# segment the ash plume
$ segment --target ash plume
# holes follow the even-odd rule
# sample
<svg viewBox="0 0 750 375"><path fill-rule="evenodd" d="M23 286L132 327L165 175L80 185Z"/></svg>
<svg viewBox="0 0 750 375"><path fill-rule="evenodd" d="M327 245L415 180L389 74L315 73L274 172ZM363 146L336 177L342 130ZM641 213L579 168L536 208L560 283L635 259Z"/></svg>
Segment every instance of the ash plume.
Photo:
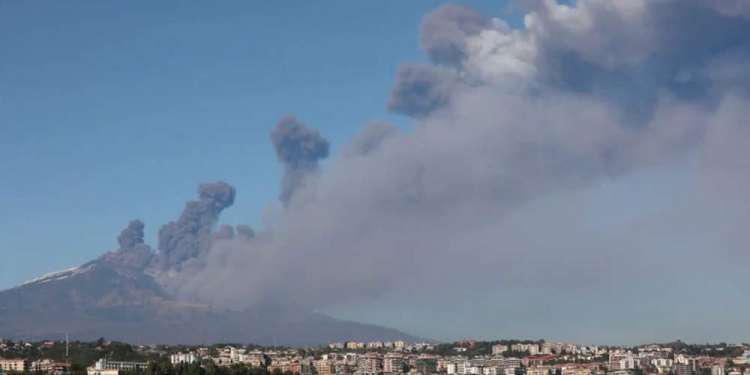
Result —
<svg viewBox="0 0 750 375"><path fill-rule="evenodd" d="M292 116L286 116L280 120L271 132L271 140L274 146L278 158L285 168L285 172L282 182L280 200L285 204L289 202L296 190L303 186L309 175L317 171L319 160L326 158L329 153L329 143L317 130L309 128Z"/></svg>
<svg viewBox="0 0 750 375"><path fill-rule="evenodd" d="M117 239L119 247L116 251L112 251L107 253L102 256L101 260L121 268L142 271L150 264L154 257L154 253L150 246L147 245L144 240L144 223L140 220L135 219L129 222L126 228L123 229Z"/></svg>
<svg viewBox="0 0 750 375"><path fill-rule="evenodd" d="M253 229L248 225L241 224L236 226L236 231L237 237L247 240L251 239L255 237L255 233Z"/></svg>
<svg viewBox="0 0 750 375"><path fill-rule="evenodd" d="M395 112L420 118L428 115L437 109L446 105L458 84L458 80L453 73L439 68L420 64L405 64L400 67L397 73L395 86L392 91L388 104L388 109Z"/></svg>
<svg viewBox="0 0 750 375"><path fill-rule="evenodd" d="M286 171L280 200L287 203L295 196L305 196L304 204L286 204L271 215L270 223L246 242L235 238L216 241L176 287L178 295L219 306L238 308L268 304L319 310L349 304L365 304L386 297L409 305L436 299L444 309L446 294L468 306L495 299L514 303L489 305L492 317L505 316L529 323L521 328L543 335L545 329L560 329L559 319L575 321L579 311L592 311L610 327L619 324L611 310L639 314L668 332L679 332L681 325L663 313L681 305L684 320L719 326L734 311L747 311L747 299L726 298L731 309L708 316L688 302L694 289L718 296L727 284L746 294L750 292L742 275L748 265L746 225L750 208L743 197L750 187L750 171L744 158L750 138L746 119L750 101L750 46L750 21L740 3L699 0L630 1L584 0L568 6L552 0L527 1L523 26L516 28L461 7L444 7L424 19L422 46L435 65L408 65L399 71L389 109L415 117L418 123L411 131L393 132L386 127L369 129L351 143L346 154L320 169L318 161L328 155L328 141L293 118L284 118L270 136ZM591 221L592 200L608 185L622 183L665 169L688 169L692 177L684 181L667 173L669 190L643 204L660 206L657 214L623 214L626 204L612 204L619 196L605 198L611 211ZM608 331L616 340L651 332L652 326ZM637 184L628 188L629 198L638 204L646 192ZM637 311L626 301L635 296L650 299ZM702 281L714 278L724 287L708 286ZM601 329L587 326L588 332L569 335L597 334ZM548 303L559 303L564 309L550 309ZM713 269L732 269L717 276ZM443 319L449 327L455 315ZM739 334L725 329L724 336Z"/></svg>
<svg viewBox="0 0 750 375"><path fill-rule="evenodd" d="M117 239L118 241L120 251L124 251L132 249L139 245L144 244L144 223L139 220L132 220L125 229L123 229Z"/></svg>
<svg viewBox="0 0 750 375"><path fill-rule="evenodd" d="M346 156L364 156L381 148L386 141L398 135L398 129L394 126L390 124L381 122L376 122L367 125L350 143L344 152Z"/></svg>
<svg viewBox="0 0 750 375"><path fill-rule="evenodd" d="M211 240L211 230L216 223L222 211L233 204L235 197L235 188L224 182L211 183L201 184L198 189L199 199L187 202L178 220L167 223L160 228L158 235L159 262L158 267L164 269L179 266L182 262L196 257L208 250Z"/></svg>
<svg viewBox="0 0 750 375"><path fill-rule="evenodd" d="M478 34L489 26L489 20L482 15L470 8L461 5L447 4L426 15L422 23L420 41L422 47L433 62L453 66L460 66L467 54L466 47L466 41L468 37Z"/></svg>
<svg viewBox="0 0 750 375"><path fill-rule="evenodd" d="M231 239L235 237L235 230L233 226L224 224L224 225L219 226L219 228L214 232L213 237L214 235L214 240L218 240Z"/></svg>

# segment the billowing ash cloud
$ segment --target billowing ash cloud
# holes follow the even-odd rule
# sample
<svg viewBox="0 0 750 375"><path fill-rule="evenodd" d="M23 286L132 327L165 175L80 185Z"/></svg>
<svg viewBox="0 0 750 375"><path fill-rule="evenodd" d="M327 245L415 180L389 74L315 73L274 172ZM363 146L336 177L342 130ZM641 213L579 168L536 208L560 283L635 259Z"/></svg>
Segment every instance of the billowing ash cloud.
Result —
<svg viewBox="0 0 750 375"><path fill-rule="evenodd" d="M397 73L395 87L392 91L387 107L392 111L399 113L416 117L425 117L437 109L446 105L458 84L458 80L452 72L431 66L418 64L405 64L400 67Z"/></svg>
<svg viewBox="0 0 750 375"><path fill-rule="evenodd" d="M135 248L137 245L144 244L144 223L139 220L132 220L125 229L123 229L117 239L118 241L120 251L124 251Z"/></svg>
<svg viewBox="0 0 750 375"><path fill-rule="evenodd" d="M558 312L568 322L580 320L580 311L594 311L612 337L652 337L656 324L669 337L680 335L681 323L700 321L706 326L726 327L723 321L738 321L731 311L747 311L748 286L740 277L750 261L746 230L750 173L745 157L750 140L747 120L750 98L750 24L744 2L697 0L630 1L582 0L571 6L548 0L527 1L523 27L513 28L499 19L487 19L468 9L448 5L427 16L422 27L422 46L436 65L407 66L400 71L389 108L418 118L419 124L411 131L395 132L386 127L368 129L313 179L305 178L328 153L328 143L316 132L287 117L271 133L277 155L287 169L281 200L300 194L306 197L273 213L267 227L249 240L218 240L175 288L178 295L218 305L239 308L270 302L316 309L401 295L410 305L433 298L441 301L475 297L465 305L492 300L492 292L513 303L491 305L505 321L530 322L522 336L550 334L538 330L560 328ZM691 177L680 179L667 172L669 190L648 202L640 201L647 192L637 185L626 203L613 204L620 196L606 198L612 210L591 220L590 214L598 189L662 170L689 170ZM204 221L183 219L167 228L196 244L176 258L199 252L198 230L202 225L177 224ZM715 296L731 308L702 313L686 291ZM619 329L611 311L642 315L648 326ZM623 214L629 205L660 206L656 213ZM730 328L722 331L723 338L750 334ZM636 312L629 303L638 298L648 299ZM736 296L728 298L725 287L734 283ZM564 308L550 310L551 299ZM672 316L678 305L682 321ZM594 335L601 327L586 326ZM211 211L210 224L219 212Z"/></svg>
<svg viewBox="0 0 750 375"><path fill-rule="evenodd" d="M179 265L183 262L201 255L209 248L211 240L211 230L217 221L221 211L233 204L235 197L235 188L224 182L211 183L201 184L198 189L199 199L187 202L183 211L178 220L167 223L160 228L158 235L159 267L165 269Z"/></svg>
<svg viewBox="0 0 750 375"><path fill-rule="evenodd" d="M381 148L385 141L398 135L398 130L396 127L390 124L381 122L376 122L367 125L351 142L349 146L345 151L346 156L364 156Z"/></svg>
<svg viewBox="0 0 750 375"><path fill-rule="evenodd" d="M236 230L237 236L243 239L249 240L255 237L255 232L250 226L242 224L236 226Z"/></svg>
<svg viewBox="0 0 750 375"><path fill-rule="evenodd" d="M448 4L442 6L425 17L421 26L421 45L433 62L454 66L459 66L466 57L466 41L468 37L479 33L488 27L490 21L472 9L458 5Z"/></svg>
<svg viewBox="0 0 750 375"><path fill-rule="evenodd" d="M282 183L280 198L281 202L288 203L295 191L305 184L305 181L311 173L318 170L318 161L327 157L329 153L329 142L316 130L308 127L290 115L281 119L274 128L271 134L271 139L276 151L278 159L284 164L285 172Z"/></svg>
<svg viewBox="0 0 750 375"><path fill-rule="evenodd" d="M232 226L224 224L224 225L219 226L219 227L214 233L214 239L217 240L230 239L234 238L235 234L235 230Z"/></svg>
<svg viewBox="0 0 750 375"><path fill-rule="evenodd" d="M144 243L144 223L140 220L132 220L121 232L117 239L119 247L116 251L106 253L102 258L103 261L108 262L117 266L142 270L148 266L154 257L154 253L150 247Z"/></svg>

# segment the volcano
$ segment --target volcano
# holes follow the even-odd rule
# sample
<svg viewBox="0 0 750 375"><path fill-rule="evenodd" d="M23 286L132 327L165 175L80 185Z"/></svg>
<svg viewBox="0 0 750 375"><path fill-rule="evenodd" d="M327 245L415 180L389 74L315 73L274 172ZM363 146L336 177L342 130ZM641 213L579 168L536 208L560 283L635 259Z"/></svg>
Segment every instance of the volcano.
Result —
<svg viewBox="0 0 750 375"><path fill-rule="evenodd" d="M220 212L234 201L234 189L225 182L200 185L198 200L188 202L180 218L163 226L159 233L159 252L153 251L143 240L143 222L133 220L118 237L119 248L81 266L40 277L8 290L0 291L0 337L30 340L59 339L68 335L75 340L95 340L101 337L109 339L142 344L207 344L220 342L299 346L316 345L335 341L416 340L412 336L393 329L337 319L318 313L296 308L285 304L265 305L241 309L218 308L206 303L177 298L160 276L180 271L184 265L194 263L209 251L212 237L234 235L235 231L225 227L214 233L213 228ZM254 234L247 226L238 226L236 233L250 240Z"/></svg>
<svg viewBox="0 0 750 375"><path fill-rule="evenodd" d="M302 346L349 340L415 340L411 336L393 329L335 319L321 314L282 307L264 307L242 310L217 309L207 305L177 300L164 290L152 276L133 268L114 263L106 256L78 267L44 276L0 293L0 337L30 340L57 339L68 335L77 340L95 340L100 337L133 343L192 344L208 344L217 342L254 343L266 345Z"/></svg>

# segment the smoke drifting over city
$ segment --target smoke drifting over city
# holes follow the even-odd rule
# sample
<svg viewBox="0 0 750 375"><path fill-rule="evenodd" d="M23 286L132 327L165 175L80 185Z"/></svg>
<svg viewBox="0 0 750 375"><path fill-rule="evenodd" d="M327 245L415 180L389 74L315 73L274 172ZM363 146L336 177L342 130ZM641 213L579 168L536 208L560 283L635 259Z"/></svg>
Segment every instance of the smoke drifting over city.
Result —
<svg viewBox="0 0 750 375"><path fill-rule="evenodd" d="M692 0L636 1L580 0L574 5L563 5L551 0L522 1L525 16L519 28L460 5L445 5L424 17L420 44L432 64L405 63L396 76L391 98L383 98L392 111L414 117L416 128L403 131L384 123L369 125L324 166L319 162L329 156L329 142L317 131L292 117L283 118L271 131L271 140L284 170L279 207L267 228L216 227L221 211L234 202L235 189L224 182L201 185L198 200L189 202L178 220L164 225L159 232L158 256L150 264L158 279L179 297L236 309L271 303L317 310L408 290L427 295L436 290L474 286L479 290L525 288L592 288L594 294L625 290L630 280L669 285L680 282L693 286L679 271L698 274L685 264L704 264L708 267L750 265L746 224L750 207L745 197L750 186L750 170L745 153L750 147L750 10L744 0ZM585 228L581 193L616 180L675 164L698 171L681 192L689 203L657 222L633 222L600 231ZM649 239L672 234L687 244L680 258L645 245ZM125 251L143 243L143 224L134 220L119 238L120 250ZM717 233L722 247L713 242L695 245L694 233ZM737 277L735 286L746 299L750 289ZM632 266L632 257L653 260L654 264Z"/></svg>

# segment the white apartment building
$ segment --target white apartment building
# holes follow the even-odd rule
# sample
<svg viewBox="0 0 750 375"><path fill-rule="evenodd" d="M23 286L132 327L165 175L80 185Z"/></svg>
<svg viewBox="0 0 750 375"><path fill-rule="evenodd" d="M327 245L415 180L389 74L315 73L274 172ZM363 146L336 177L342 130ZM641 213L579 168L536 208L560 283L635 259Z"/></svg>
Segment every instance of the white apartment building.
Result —
<svg viewBox="0 0 750 375"><path fill-rule="evenodd" d="M535 355L540 353L540 348L538 344L534 343L517 343L510 346L511 350L515 352L529 352L531 356L532 355Z"/></svg>
<svg viewBox="0 0 750 375"><path fill-rule="evenodd" d="M541 366L531 366L533 367L528 367L526 370L526 375L549 375L550 373L549 367Z"/></svg>
<svg viewBox="0 0 750 375"><path fill-rule="evenodd" d="M502 367L505 368L511 368L513 369L521 367L521 359L513 357L509 357L507 358L503 358L502 361Z"/></svg>
<svg viewBox="0 0 750 375"><path fill-rule="evenodd" d="M194 363L199 361L199 358L193 353L180 353L182 352L170 355L170 361L173 365L184 364L189 364Z"/></svg>
<svg viewBox="0 0 750 375"><path fill-rule="evenodd" d="M390 354L385 355L383 361L383 373L389 373L393 374L398 373L402 373L404 368L405 360L402 355L398 354L388 353Z"/></svg>
<svg viewBox="0 0 750 375"><path fill-rule="evenodd" d="M494 355L498 355L508 351L509 349L508 345L500 344L496 344L492 346L492 354Z"/></svg>
<svg viewBox="0 0 750 375"><path fill-rule="evenodd" d="M18 372L23 372L26 368L26 361L22 359L8 359L0 358L0 370L7 372L11 371Z"/></svg>
<svg viewBox="0 0 750 375"><path fill-rule="evenodd" d="M457 370L457 366L458 366L456 362L446 362L444 366L447 374L451 375L455 375L458 374Z"/></svg>
<svg viewBox="0 0 750 375"><path fill-rule="evenodd" d="M143 362L117 361L112 361L102 358L95 362L94 366L88 367L87 372L88 375L118 375L121 370L145 370L147 367L147 363Z"/></svg>
<svg viewBox="0 0 750 375"><path fill-rule="evenodd" d="M615 352L610 354L609 363L609 371L636 369L636 359L632 352Z"/></svg>

